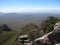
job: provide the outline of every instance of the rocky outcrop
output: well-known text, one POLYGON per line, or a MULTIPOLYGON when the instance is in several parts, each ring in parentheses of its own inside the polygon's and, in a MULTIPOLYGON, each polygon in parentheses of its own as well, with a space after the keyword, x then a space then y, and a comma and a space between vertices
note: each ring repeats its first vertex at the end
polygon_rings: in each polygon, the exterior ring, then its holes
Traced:
POLYGON ((23 35, 19 37, 19 42, 20 42, 24 45, 32 45, 32 41, 30 44, 29 42, 28 35, 23 35))
POLYGON ((54 44, 59 45, 60 45, 60 44, 57 43, 60 43, 60 22, 59 22, 55 24, 54 29, 52 32, 50 32, 47 34, 39 38, 35 39, 35 42, 45 45, 56 45, 54 44))

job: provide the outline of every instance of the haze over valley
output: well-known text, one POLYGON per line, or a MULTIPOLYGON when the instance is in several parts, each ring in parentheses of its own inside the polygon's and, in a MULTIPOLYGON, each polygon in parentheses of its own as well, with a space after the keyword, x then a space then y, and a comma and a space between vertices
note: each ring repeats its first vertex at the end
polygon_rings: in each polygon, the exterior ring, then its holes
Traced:
POLYGON ((43 19, 44 19, 49 16, 57 16, 55 17, 60 16, 60 14, 56 14, 46 13, 1 13, 0 16, 0 24, 6 24, 12 28, 14 30, 20 31, 22 27, 26 25, 26 24, 33 23, 39 26, 43 19))

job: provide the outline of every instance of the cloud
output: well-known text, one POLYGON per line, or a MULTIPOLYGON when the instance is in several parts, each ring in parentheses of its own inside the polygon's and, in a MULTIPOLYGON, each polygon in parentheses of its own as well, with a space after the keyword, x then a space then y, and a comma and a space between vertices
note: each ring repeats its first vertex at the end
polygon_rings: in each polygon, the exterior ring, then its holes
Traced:
POLYGON ((59 13, 60 12, 60 8, 7 8, 3 9, 0 9, 0 12, 8 12, 6 13, 13 12, 51 12, 55 13, 58 12, 59 13))

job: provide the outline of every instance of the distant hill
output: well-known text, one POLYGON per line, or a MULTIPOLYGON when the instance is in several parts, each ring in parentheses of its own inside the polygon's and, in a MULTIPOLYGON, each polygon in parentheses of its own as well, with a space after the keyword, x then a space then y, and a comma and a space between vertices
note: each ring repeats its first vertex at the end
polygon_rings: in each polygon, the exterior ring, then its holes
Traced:
POLYGON ((49 14, 45 13, 41 14, 42 13, 7 13, 1 14, 0 12, 0 24, 6 24, 12 28, 14 30, 20 31, 21 27, 22 27, 27 24, 30 23, 34 23, 38 25, 39 25, 42 20, 48 16, 60 16, 60 14, 51 14, 47 13, 49 14))

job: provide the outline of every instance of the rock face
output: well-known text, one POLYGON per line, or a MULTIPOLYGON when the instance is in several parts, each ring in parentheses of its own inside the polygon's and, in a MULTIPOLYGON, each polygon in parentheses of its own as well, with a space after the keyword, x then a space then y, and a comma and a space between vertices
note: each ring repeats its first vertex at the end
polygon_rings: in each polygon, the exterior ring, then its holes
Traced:
POLYGON ((20 42, 24 45, 32 45, 32 41, 30 44, 29 42, 28 35, 23 35, 19 37, 19 42, 20 42))
POLYGON ((60 43, 56 44, 54 45, 60 45, 60 43))
POLYGON ((28 45, 28 35, 23 35, 19 37, 19 40, 22 44, 27 45, 28 45))
POLYGON ((55 44, 60 42, 60 28, 58 28, 54 30, 53 33, 52 33, 49 35, 48 36, 49 39, 52 44, 55 44))
POLYGON ((60 22, 59 22, 55 24, 54 29, 52 32, 50 32, 47 34, 35 40, 35 42, 45 45, 56 45, 54 44, 59 45, 60 45, 60 44, 57 43, 60 43, 60 22))
POLYGON ((43 45, 52 45, 48 37, 48 34, 49 36, 52 32, 49 33, 39 38, 35 39, 35 42, 39 43, 43 45))
POLYGON ((52 44, 60 43, 60 22, 59 22, 55 24, 53 32, 49 35, 48 36, 49 39, 52 44))

